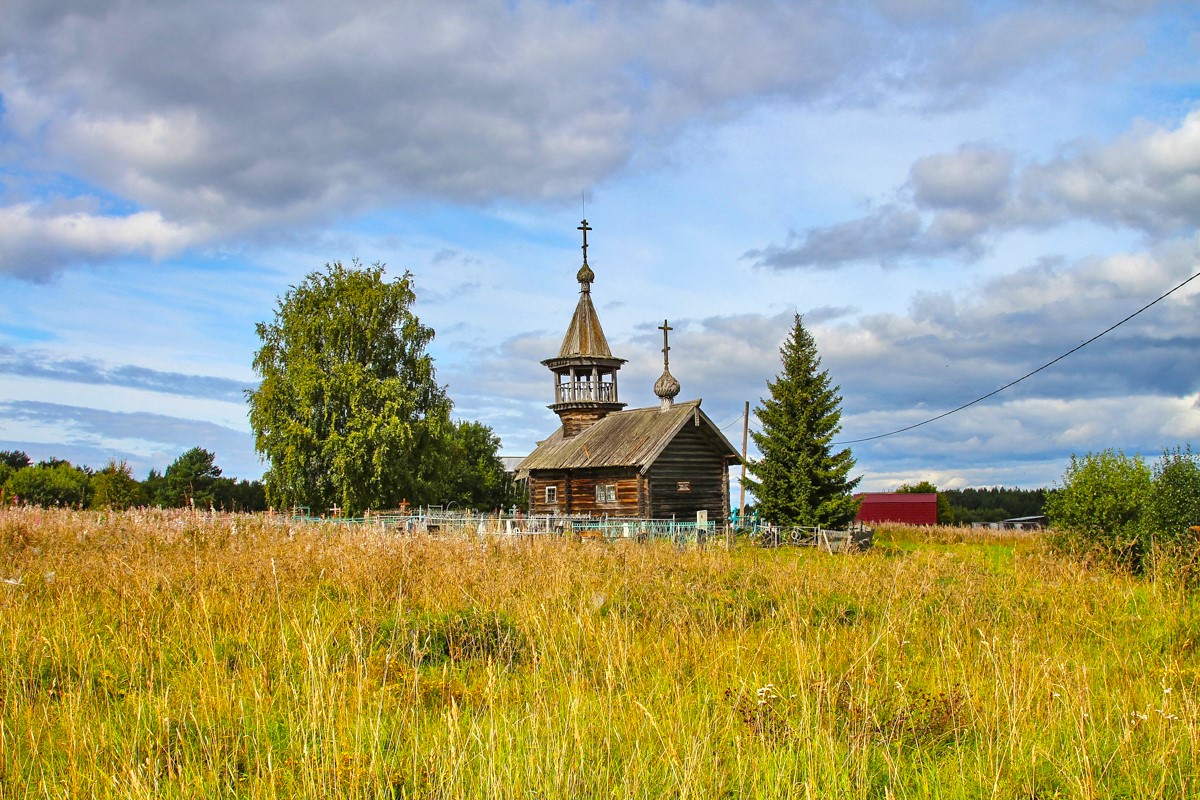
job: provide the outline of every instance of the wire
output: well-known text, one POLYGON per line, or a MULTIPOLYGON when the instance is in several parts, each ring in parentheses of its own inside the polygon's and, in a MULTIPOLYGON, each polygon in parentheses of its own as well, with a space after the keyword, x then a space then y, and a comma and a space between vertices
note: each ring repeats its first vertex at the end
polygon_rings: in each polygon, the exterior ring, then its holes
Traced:
POLYGON ((1132 319, 1172 294, 1193 280, 1200 276, 1199 271, 1162 295, 1108 328, 1040 367, 978 398, 929 419, 890 432, 864 438, 832 442, 831 446, 866 442, 900 434, 942 419, 992 397, 1004 391, 1066 358, 1132 319))
POLYGON ((744 414, 740 414, 730 422, 724 426, 718 429, 722 431, 727 430, 735 424, 743 420, 744 414))

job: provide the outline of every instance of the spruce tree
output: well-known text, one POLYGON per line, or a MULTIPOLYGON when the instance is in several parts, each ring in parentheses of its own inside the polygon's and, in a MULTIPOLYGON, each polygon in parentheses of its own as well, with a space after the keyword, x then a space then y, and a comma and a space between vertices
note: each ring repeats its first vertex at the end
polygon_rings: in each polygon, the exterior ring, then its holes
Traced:
POLYGON ((802 316, 797 313, 791 335, 781 348, 782 370, 774 381, 768 381, 769 398, 763 399, 755 412, 763 430, 751 434, 762 455, 753 465, 754 480, 747 479, 747 486, 755 494, 762 518, 782 526, 799 525, 832 528, 847 525, 854 517, 859 503, 851 494, 861 477, 847 477, 855 462, 849 448, 831 453, 831 443, 841 428, 839 387, 831 384, 827 369, 823 371, 814 340, 803 324, 802 316))

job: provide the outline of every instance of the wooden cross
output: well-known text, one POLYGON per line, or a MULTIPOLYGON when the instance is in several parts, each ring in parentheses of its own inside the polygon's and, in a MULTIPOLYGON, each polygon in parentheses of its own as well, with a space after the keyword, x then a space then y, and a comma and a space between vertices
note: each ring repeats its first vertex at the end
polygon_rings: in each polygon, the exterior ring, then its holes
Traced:
POLYGON ((669 326, 668 322, 665 318, 663 325, 658 328, 663 331, 664 337, 664 346, 662 351, 664 354, 664 366, 669 365, 669 352, 670 348, 668 342, 668 332, 674 329, 669 326))
POLYGON ((587 251, 588 247, 587 238, 587 232, 592 230, 585 218, 577 229, 583 231, 583 242, 582 246, 583 254, 583 263, 587 264, 587 251))

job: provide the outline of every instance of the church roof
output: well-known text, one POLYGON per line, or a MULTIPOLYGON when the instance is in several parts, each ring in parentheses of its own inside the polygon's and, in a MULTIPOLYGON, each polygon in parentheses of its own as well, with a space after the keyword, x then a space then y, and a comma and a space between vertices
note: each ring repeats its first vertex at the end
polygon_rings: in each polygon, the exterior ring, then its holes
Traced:
POLYGON ((580 292, 580 298, 561 345, 558 358, 584 357, 613 358, 590 295, 590 291, 585 290, 580 292))
POLYGON ((741 463, 737 452, 715 425, 700 408, 700 399, 676 404, 666 409, 657 406, 611 413, 585 430, 570 438, 564 438, 562 427, 544 441, 519 465, 518 472, 523 475, 535 470, 551 470, 620 467, 637 467, 644 473, 685 426, 691 424, 699 425, 714 442, 714 446, 733 458, 732 463, 741 463))

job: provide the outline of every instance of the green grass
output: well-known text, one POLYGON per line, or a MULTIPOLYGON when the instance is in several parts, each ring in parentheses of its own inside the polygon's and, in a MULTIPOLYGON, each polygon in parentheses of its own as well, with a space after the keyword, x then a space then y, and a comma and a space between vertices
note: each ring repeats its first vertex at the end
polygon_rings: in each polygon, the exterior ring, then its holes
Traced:
POLYGON ((969 798, 1186 797, 1200 795, 1198 597, 1168 584, 1083 567, 1049 553, 1036 537, 885 529, 870 553, 843 557, 796 549, 678 550, 654 544, 406 538, 368 529, 294 524, 277 518, 148 512, 112 515, 15 509, 0 511, 0 577, 21 582, 0 585, 0 796, 155 797, 924 797, 969 798))

